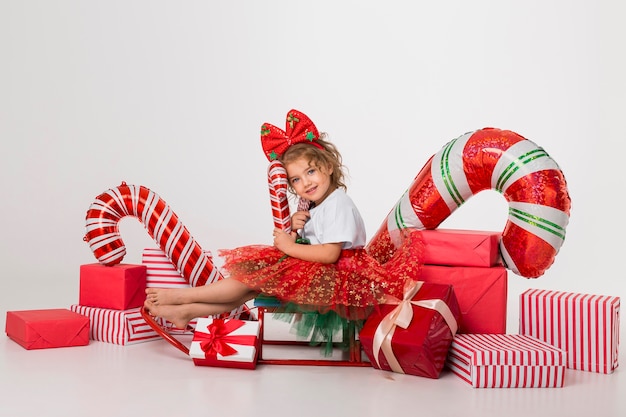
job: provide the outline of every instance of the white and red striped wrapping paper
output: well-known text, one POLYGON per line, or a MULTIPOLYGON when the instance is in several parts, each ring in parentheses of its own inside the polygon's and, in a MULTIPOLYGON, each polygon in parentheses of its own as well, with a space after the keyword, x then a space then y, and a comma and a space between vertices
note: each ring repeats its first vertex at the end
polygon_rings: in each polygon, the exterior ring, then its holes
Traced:
MULTIPOLYGON (((147 287, 169 288, 187 288, 190 286, 186 279, 179 273, 175 266, 168 257, 165 252, 157 248, 144 248, 142 255, 142 265, 147 267, 146 284, 147 287)), ((211 254, 206 252, 210 258, 211 254)))
MULTIPOLYGON (((183 276, 180 274, 165 252, 158 248, 144 248, 142 255, 142 265, 146 266, 146 286, 157 288, 189 288, 190 286, 183 276)), ((243 313, 247 311, 246 306, 241 306, 229 313, 230 318, 240 318, 243 313)), ((175 329, 171 329, 172 323, 163 319, 164 324, 170 328, 170 332, 182 334, 193 334, 193 331, 188 331, 175 329)), ((192 320, 188 325, 195 329, 197 320, 192 320)), ((203 251, 207 256, 212 259, 212 255, 210 251, 203 251)))
POLYGON ((567 352, 566 367, 573 369, 608 374, 613 372, 618 367, 620 298, 615 296, 594 295, 550 290, 530 289, 520 295, 520 315, 519 333, 536 337, 567 352))
POLYGON ((446 366, 455 374, 475 388, 523 388, 562 387, 564 383, 565 369, 565 352, 537 339, 530 336, 510 334, 457 334, 453 340, 447 359, 446 366))
POLYGON ((98 341, 120 345, 127 345, 156 340, 161 338, 145 321, 141 316, 140 307, 126 310, 116 310, 85 306, 75 304, 70 306, 70 310, 79 314, 89 317, 90 323, 89 337, 91 340, 98 341))

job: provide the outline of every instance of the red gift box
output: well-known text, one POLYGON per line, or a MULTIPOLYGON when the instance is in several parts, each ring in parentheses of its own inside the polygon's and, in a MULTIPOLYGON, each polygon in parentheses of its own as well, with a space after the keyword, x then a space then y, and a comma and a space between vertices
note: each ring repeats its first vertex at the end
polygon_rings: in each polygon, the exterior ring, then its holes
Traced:
POLYGON ((455 267, 424 265, 421 276, 422 281, 434 283, 452 285, 461 310, 462 318, 459 333, 492 333, 499 334, 506 333, 507 303, 507 270, 503 267, 482 268, 478 267, 455 267))
POLYGON ((454 339, 451 346, 446 365, 455 374, 475 388, 515 388, 562 387, 564 382, 565 368, 565 353, 555 347, 530 336, 509 334, 459 334, 454 339))
POLYGON ((423 263, 433 265, 489 267, 500 265, 499 244, 501 233, 488 231, 478 231, 450 229, 421 230, 422 239, 424 244, 423 263))
POLYGON ((567 368, 606 374, 612 373, 618 366, 619 352, 620 298, 616 296, 607 296, 535 289, 529 289, 520 295, 520 333, 536 337, 567 352, 567 368))
POLYGON ((156 340, 160 340, 161 336, 154 331, 146 322, 142 317, 139 307, 127 310, 117 310, 77 305, 70 305, 70 310, 89 318, 91 324, 89 334, 91 340, 121 345, 127 345, 156 340))
POLYGON ((401 373, 432 378, 438 378, 445 363, 446 357, 461 316, 453 286, 419 282, 406 292, 403 300, 398 300, 397 304, 386 304, 378 306, 377 310, 368 317, 359 335, 363 350, 375 368, 401 373))
POLYGON ((199 318, 189 350, 189 354, 196 366, 208 366, 247 369, 256 369, 259 347, 259 337, 260 325, 258 321, 252 321, 232 319, 199 318))
POLYGON ((143 306, 146 296, 145 292, 146 286, 146 267, 142 265, 121 264, 110 266, 94 263, 80 266, 80 278, 79 305, 116 310, 125 310, 143 306))
POLYGON ((48 309, 40 310, 7 311, 5 329, 8 336, 27 350, 34 349, 52 348, 88 345, 90 323, 88 318, 66 309, 48 309))

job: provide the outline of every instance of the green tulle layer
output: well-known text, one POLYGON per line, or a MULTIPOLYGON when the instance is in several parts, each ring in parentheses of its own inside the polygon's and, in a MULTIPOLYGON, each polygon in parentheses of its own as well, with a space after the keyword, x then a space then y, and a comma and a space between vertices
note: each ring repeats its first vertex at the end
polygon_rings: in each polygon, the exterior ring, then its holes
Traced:
POLYGON ((291 323, 291 331, 298 339, 309 340, 310 346, 320 346, 321 354, 325 357, 331 356, 334 349, 339 348, 347 352, 350 346, 350 341, 354 339, 364 324, 364 320, 348 320, 332 310, 322 313, 313 311, 295 303, 281 303, 272 297, 262 295, 255 300, 255 305, 276 308, 272 318, 286 322, 291 323))

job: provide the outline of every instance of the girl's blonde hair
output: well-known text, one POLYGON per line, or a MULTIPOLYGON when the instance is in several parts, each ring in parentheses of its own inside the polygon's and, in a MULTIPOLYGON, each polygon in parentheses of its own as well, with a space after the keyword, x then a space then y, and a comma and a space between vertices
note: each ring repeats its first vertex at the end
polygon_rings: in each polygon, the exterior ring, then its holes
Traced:
MULTIPOLYGON (((302 158, 306 159, 316 168, 325 170, 332 167, 332 173, 330 177, 331 185, 337 188, 341 188, 347 191, 347 187, 344 182, 344 171, 345 167, 342 163, 342 157, 335 145, 327 140, 328 135, 322 132, 319 139, 315 140, 323 149, 313 146, 309 143, 298 143, 289 147, 279 159, 285 165, 302 158)), ((293 191, 290 185, 290 190, 293 191)))

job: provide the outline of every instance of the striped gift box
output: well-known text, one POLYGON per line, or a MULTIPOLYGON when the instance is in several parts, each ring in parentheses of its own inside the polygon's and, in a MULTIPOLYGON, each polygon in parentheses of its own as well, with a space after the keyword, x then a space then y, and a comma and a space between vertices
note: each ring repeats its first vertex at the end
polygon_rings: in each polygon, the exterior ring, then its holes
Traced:
MULTIPOLYGON (((174 265, 168 257, 165 252, 160 249, 154 248, 144 248, 142 255, 142 265, 146 266, 146 286, 158 288, 189 288, 190 286, 183 276, 179 273, 174 265)), ((160 324, 170 329, 170 333, 185 334, 193 334, 193 331, 189 331, 172 329, 173 323, 160 319, 160 324)), ((192 328, 195 328, 196 320, 192 320, 189 324, 192 328)), ((209 257, 212 255, 208 253, 209 257)))
MULTIPOLYGON (((146 266, 146 286, 158 288, 188 288, 189 284, 185 279, 177 270, 175 266, 168 257, 165 252, 157 248, 144 248, 142 255, 142 265, 146 266)), ((246 306, 241 306, 229 313, 229 317, 237 319, 244 317, 249 311, 246 306)), ((171 333, 186 333, 191 334, 194 332, 172 329, 171 333)), ((192 320, 189 324, 193 329, 195 327, 197 320, 192 320)), ((164 320, 166 327, 172 328, 172 323, 164 320)), ((210 251, 204 251, 207 256, 212 259, 212 255, 210 251)), ((218 274, 219 278, 222 275, 218 274)))
POLYGON ((510 334, 457 334, 452 343, 447 359, 446 366, 455 374, 475 388, 519 388, 562 387, 564 382, 565 366, 565 353, 559 349, 530 336, 510 334))
MULTIPOLYGON (((165 252, 157 248, 144 248, 142 255, 142 265, 146 266, 146 287, 173 288, 186 288, 190 286, 187 280, 182 276, 168 257, 165 252)), ((211 257, 210 252, 204 251, 211 257)))
POLYGON ((141 316, 140 307, 126 310, 116 310, 85 306, 75 304, 70 306, 70 310, 79 314, 89 317, 90 323, 89 338, 92 340, 121 345, 129 345, 153 340, 157 340, 162 337, 154 331, 150 327, 141 316))
POLYGON ((520 295, 520 318, 519 330, 520 334, 534 336, 567 352, 567 368, 607 374, 611 373, 618 367, 619 321, 620 297, 535 289, 529 289, 520 295))

